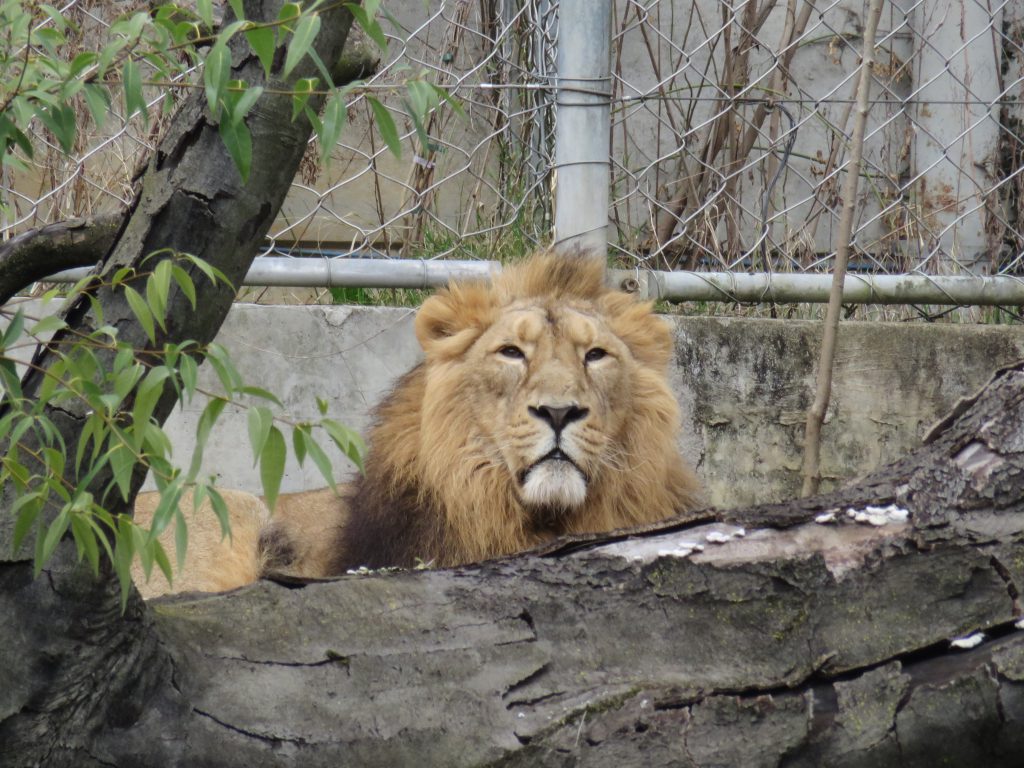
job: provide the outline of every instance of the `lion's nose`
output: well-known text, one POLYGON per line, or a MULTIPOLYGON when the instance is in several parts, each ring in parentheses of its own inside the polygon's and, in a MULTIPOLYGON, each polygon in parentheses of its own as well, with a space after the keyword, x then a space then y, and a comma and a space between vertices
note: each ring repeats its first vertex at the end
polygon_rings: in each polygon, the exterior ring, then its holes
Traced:
POLYGON ((536 407, 530 406, 529 411, 532 415, 548 423, 557 435, 570 423, 584 419, 589 414, 589 409, 572 404, 567 406, 556 406, 541 405, 536 407))

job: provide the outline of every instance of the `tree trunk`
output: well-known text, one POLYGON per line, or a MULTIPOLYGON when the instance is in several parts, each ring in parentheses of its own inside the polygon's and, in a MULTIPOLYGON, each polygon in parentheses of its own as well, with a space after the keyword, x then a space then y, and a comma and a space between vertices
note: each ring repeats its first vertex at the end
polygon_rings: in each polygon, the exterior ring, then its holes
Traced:
MULTIPOLYGON (((33 580, 30 551, 11 552, 13 490, 9 484, 0 499, 0 641, 0 764, 96 765, 91 746, 100 734, 110 733, 154 714, 149 704, 170 680, 173 659, 162 645, 148 612, 135 595, 122 618, 116 580, 108 571, 98 581, 76 559, 73 545, 64 540, 43 576, 33 580)), ((246 120, 252 135, 252 171, 244 185, 207 111, 204 92, 197 88, 180 109, 139 181, 139 191, 130 212, 114 238, 99 273, 104 276, 126 266, 145 273, 154 267, 148 256, 165 248, 198 256, 218 268, 236 285, 241 282, 282 202, 306 148, 312 129, 304 115, 292 122, 290 90, 296 79, 320 75, 308 57, 293 70, 287 81, 274 77, 246 120)), ((173 283, 169 298, 167 328, 151 343, 127 303, 123 291, 101 286, 95 291, 105 323, 118 328, 119 337, 143 352, 188 339, 204 344, 215 336, 235 296, 232 287, 212 284, 195 269, 196 311, 173 283)), ((322 28, 313 47, 338 83, 351 76, 351 62, 342 55, 352 18, 340 3, 321 9, 322 28)), ((233 77, 254 84, 263 82, 263 68, 240 34, 232 42, 233 77)), ((68 404, 48 412, 69 446, 75 445, 86 414, 68 404)), ((64 310, 69 336, 99 326, 92 304, 83 297, 64 310)), ((247 19, 276 21, 284 0, 245 0, 247 19)), ((162 421, 176 402, 172 391, 160 402, 154 415, 162 421)), ((41 370, 54 362, 46 349, 37 352, 35 362, 41 370)), ((38 373, 25 381, 25 394, 30 397, 41 380, 38 373)), ((284 64, 284 49, 279 47, 275 72, 284 64)), ((322 98, 314 95, 308 104, 318 110, 322 98)), ((110 477, 100 477, 95 486, 103 488, 110 477)))

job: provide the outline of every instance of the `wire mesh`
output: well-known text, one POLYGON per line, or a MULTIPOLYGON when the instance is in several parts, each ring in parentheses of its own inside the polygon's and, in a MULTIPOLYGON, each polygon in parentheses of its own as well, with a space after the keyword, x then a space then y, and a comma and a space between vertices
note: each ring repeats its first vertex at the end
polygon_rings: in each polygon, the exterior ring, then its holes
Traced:
MULTIPOLYGON (((610 247, 623 265, 674 270, 814 272, 830 268, 849 142, 865 2, 786 0, 613 0, 610 247)), ((424 3, 419 0, 387 2, 389 48, 378 72, 351 98, 348 124, 326 167, 318 165, 312 145, 263 253, 504 259, 514 257, 550 240, 557 34, 580 33, 550 0, 489 0, 424 3), (461 101, 463 115, 444 103, 428 117, 426 146, 418 138, 397 84, 422 71, 461 101), (373 125, 367 92, 381 98, 402 130, 402 158, 391 156, 373 125)), ((855 272, 883 274, 1019 274, 1024 268, 1021 84, 1023 80, 1024 5, 1006 0, 887 0, 882 13, 850 267, 855 272)), ((0 233, 5 238, 32 226, 128 205, 134 167, 150 151, 164 120, 125 120, 116 102, 105 133, 84 132, 72 157, 63 155, 42 127, 32 135, 40 149, 29 171, 5 172, 0 233)), ((80 23, 85 41, 134 4, 73 0, 61 9, 80 23)), ((154 109, 175 96, 153 90, 154 109)))

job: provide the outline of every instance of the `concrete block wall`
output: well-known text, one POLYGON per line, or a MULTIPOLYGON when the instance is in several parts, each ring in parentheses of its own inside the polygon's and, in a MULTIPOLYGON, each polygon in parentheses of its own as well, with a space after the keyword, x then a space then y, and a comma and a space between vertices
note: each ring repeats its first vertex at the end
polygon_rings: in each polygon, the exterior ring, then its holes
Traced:
MULTIPOLYGON (((669 376, 683 408, 682 448, 701 474, 715 505, 728 506, 786 499, 799 493, 803 422, 812 394, 820 331, 817 323, 799 321, 670 317, 677 345, 669 376)), ((1024 357, 1024 331, 1021 327, 866 323, 848 322, 841 329, 833 398, 824 431, 823 461, 824 487, 856 477, 915 448, 926 430, 961 398, 979 389, 996 367, 1024 357)), ((412 331, 413 309, 329 306, 262 306, 239 304, 233 308, 217 339, 230 349, 244 378, 279 395, 293 420, 317 418, 316 397, 327 399, 331 416, 363 432, 370 423, 372 408, 421 355, 412 331)), ((245 413, 227 410, 207 449, 207 470, 218 476, 220 485, 259 491, 259 479, 248 444, 245 413)), ((166 426, 183 465, 189 463, 189 447, 202 406, 199 402, 177 409, 166 426)), ((290 459, 281 489, 291 491, 325 485, 314 466, 299 467, 290 459)), ((354 469, 337 455, 338 476, 350 476, 354 469)), ((216 388, 213 372, 200 370, 203 386, 216 388)))

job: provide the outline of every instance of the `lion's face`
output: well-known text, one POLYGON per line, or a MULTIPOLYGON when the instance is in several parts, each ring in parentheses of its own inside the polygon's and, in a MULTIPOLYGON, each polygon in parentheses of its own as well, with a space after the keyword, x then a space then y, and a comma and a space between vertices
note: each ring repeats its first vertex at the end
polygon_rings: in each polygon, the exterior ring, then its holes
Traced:
POLYGON ((626 345, 613 333, 596 308, 581 302, 545 306, 521 300, 504 309, 464 355, 458 367, 465 369, 462 387, 467 407, 473 408, 481 447, 490 455, 492 461, 503 463, 521 501, 545 519, 584 505, 593 481, 622 461, 616 440, 631 409, 631 380, 636 364, 626 345))

